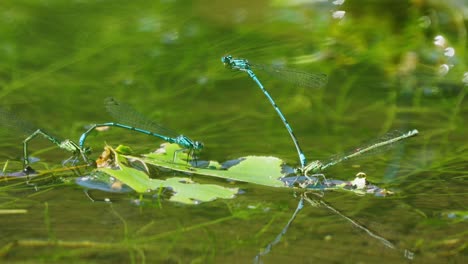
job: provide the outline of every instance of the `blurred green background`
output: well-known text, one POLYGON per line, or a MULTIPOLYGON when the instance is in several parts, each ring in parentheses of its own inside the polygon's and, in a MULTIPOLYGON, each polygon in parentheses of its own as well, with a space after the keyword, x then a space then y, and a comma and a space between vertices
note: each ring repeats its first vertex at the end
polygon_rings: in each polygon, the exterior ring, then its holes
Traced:
MULTIPOLYGON (((413 251, 416 263, 462 263, 467 261, 467 136, 468 106, 465 99, 468 84, 467 35, 468 8, 463 0, 441 1, 420 0, 406 1, 284 1, 280 0, 262 1, 104 1, 5 0, 0 3, 0 104, 21 118, 64 138, 77 140, 87 125, 112 120, 103 107, 103 98, 112 96, 131 105, 159 123, 206 144, 200 158, 222 161, 248 155, 273 155, 294 166, 298 163, 294 147, 282 123, 263 94, 246 74, 224 69, 220 57, 229 54, 259 63, 271 64, 327 74, 330 80, 324 89, 311 89, 279 82, 267 75, 258 75, 284 112, 309 160, 322 159, 351 149, 393 130, 419 129, 421 135, 409 140, 392 152, 346 163, 327 171, 327 178, 350 180, 359 171, 366 172, 370 181, 395 192, 391 197, 357 196, 349 193, 329 192, 322 199, 346 215, 394 243, 398 249, 389 249, 328 210, 309 206, 302 211, 284 238, 262 259, 266 264, 293 261, 301 263, 396 263, 405 261, 403 250, 413 251)), ((186 206, 165 202, 148 202, 140 206, 134 204, 135 195, 116 195, 114 204, 92 203, 70 179, 76 174, 54 178, 37 191, 21 182, 3 179, 0 188, 0 209, 26 209, 28 213, 16 215, 1 214, 0 257, 7 263, 116 263, 187 263, 250 262, 281 230, 297 206, 293 191, 236 183, 246 192, 233 200, 186 206)), ((96 158, 105 144, 125 144, 142 153, 156 149, 161 142, 157 139, 123 130, 112 129, 105 132, 92 134, 88 141, 96 158)), ((20 170, 23 137, 6 126, 0 130, 0 165, 9 160, 7 170, 20 170)), ((31 144, 32 155, 41 159, 33 166, 37 169, 59 168, 68 154, 51 146, 44 139, 31 144)))

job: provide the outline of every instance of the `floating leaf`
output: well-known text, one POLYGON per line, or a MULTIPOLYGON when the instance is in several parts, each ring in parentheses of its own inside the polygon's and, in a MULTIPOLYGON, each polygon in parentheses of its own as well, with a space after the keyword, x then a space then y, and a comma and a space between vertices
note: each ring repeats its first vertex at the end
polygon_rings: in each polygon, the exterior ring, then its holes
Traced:
POLYGON ((150 178, 146 172, 139 169, 134 168, 135 164, 140 162, 140 158, 130 157, 126 157, 118 153, 113 149, 109 147, 105 147, 105 149, 99 160, 98 164, 100 164, 96 170, 95 175, 92 182, 87 179, 79 178, 80 180, 76 182, 84 187, 109 191, 113 191, 113 188, 106 190, 107 186, 115 185, 116 182, 120 182, 123 184, 122 189, 127 186, 140 193, 156 190, 160 188, 166 188, 171 190, 173 194, 169 200, 189 204, 197 204, 201 202, 213 201, 219 198, 226 199, 233 199, 238 192, 238 188, 227 188, 212 184, 199 184, 194 182, 188 178, 173 177, 165 180, 155 179, 150 178), (107 175, 107 179, 102 176, 103 172, 107 175), (101 181, 104 185, 99 184, 101 181))
POLYGON ((354 179, 350 181, 326 179, 324 175, 319 174, 310 176, 300 176, 286 177, 295 169, 286 166, 281 159, 274 157, 247 156, 220 164, 214 161, 206 162, 184 162, 175 162, 171 159, 167 159, 167 155, 171 156, 174 151, 180 150, 179 146, 175 144, 164 144, 156 152, 146 155, 143 160, 149 164, 178 171, 228 179, 275 187, 298 187, 303 189, 327 191, 328 190, 341 190, 354 192, 359 195, 372 194, 376 196, 385 196, 393 193, 371 184, 366 180, 366 176, 363 172, 358 173, 354 179))
POLYGON ((359 195, 372 194, 379 196, 384 196, 392 193, 369 183, 364 173, 358 173, 354 179, 350 181, 327 179, 321 174, 306 176, 289 176, 294 169, 285 165, 281 159, 274 157, 247 156, 222 163, 214 161, 187 161, 183 158, 190 158, 186 153, 182 153, 181 148, 176 144, 164 144, 156 152, 145 155, 143 158, 125 155, 119 153, 110 147, 106 147, 100 158, 97 162, 99 171, 111 176, 138 192, 142 193, 160 188, 168 188, 175 192, 171 200, 188 203, 194 203, 212 200, 218 198, 231 198, 237 193, 238 189, 229 189, 216 185, 204 185, 198 184, 187 178, 152 179, 147 175, 149 170, 145 164, 152 165, 162 168, 192 174, 196 174, 251 183, 274 187, 292 188, 297 187, 304 189, 325 191, 330 190, 341 190, 354 192, 359 195))
POLYGON ((283 162, 280 158, 272 157, 250 156, 244 157, 222 164, 214 161, 206 162, 187 162, 173 161, 172 157, 176 151, 181 149, 177 144, 163 144, 162 148, 153 153, 145 155, 144 161, 149 164, 178 171, 227 179, 252 183, 264 185, 272 187, 285 187, 285 184, 279 179, 284 176, 282 170, 283 162))
MULTIPOLYGON (((106 154, 110 153, 109 158, 109 160, 113 160, 110 157, 113 157, 114 165, 112 168, 105 167, 103 168, 98 168, 98 171, 103 172, 114 177, 130 187, 137 192, 141 193, 149 191, 149 181, 150 179, 146 173, 142 171, 129 166, 125 166, 124 161, 126 161, 125 157, 109 147, 105 147, 105 152, 106 154)), ((103 157, 103 155, 100 156, 103 157)))

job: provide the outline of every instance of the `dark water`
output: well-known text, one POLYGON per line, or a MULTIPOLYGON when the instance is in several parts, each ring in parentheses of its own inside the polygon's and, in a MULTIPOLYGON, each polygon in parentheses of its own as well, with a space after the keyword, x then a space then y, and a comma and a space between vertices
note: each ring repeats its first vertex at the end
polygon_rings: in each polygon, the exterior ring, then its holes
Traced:
MULTIPOLYGON (((467 261, 467 120, 467 10, 462 1, 439 2, 435 1, 347 1, 342 5, 334 1, 179 1, 82 1, 1 1, 0 6, 0 97, 2 107, 35 124, 65 138, 77 140, 88 124, 111 121, 103 106, 103 98, 112 96, 130 104, 153 119, 206 144, 201 158, 222 161, 248 155, 274 155, 295 166, 298 162, 294 147, 280 120, 256 85, 244 74, 226 70, 220 61, 221 55, 232 54, 260 63, 282 65, 307 71, 327 73, 330 82, 323 89, 309 89, 283 83, 259 74, 288 119, 309 160, 322 159, 358 146, 395 129, 403 130, 418 129, 420 134, 389 152, 341 164, 326 171, 327 178, 348 180, 361 171, 367 172, 368 180, 395 193, 386 197, 364 196, 343 192, 327 192, 320 198, 313 194, 308 197, 326 203, 346 216, 392 243, 395 248, 388 247, 325 206, 314 207, 307 203, 285 235, 261 260, 265 263, 297 262, 302 263, 463 263, 467 261), (405 257, 405 250, 413 252, 413 261, 405 257)), ((99 199, 110 197, 113 203, 91 202, 73 179, 86 170, 58 172, 38 182, 38 191, 21 180, 3 178, 0 187, 0 256, 5 263, 188 263, 249 263, 278 235, 293 213, 299 200, 295 191, 236 182, 244 193, 231 200, 222 200, 191 206, 146 197, 142 205, 136 205, 137 194, 111 194, 95 191, 92 196, 99 199), (27 210, 7 215, 7 209, 27 210)), ((143 153, 155 149, 162 142, 146 136, 115 129, 91 135, 88 142, 97 156, 104 145, 126 144, 143 153)), ((8 160, 7 172, 21 169, 22 142, 24 136, 6 126, 0 132, 1 166, 8 160)), ((36 140, 30 147, 32 155, 41 160, 33 165, 36 170, 59 169, 69 154, 50 146, 46 140, 36 140)), ((200 181, 227 185, 224 181, 202 177, 200 181)))

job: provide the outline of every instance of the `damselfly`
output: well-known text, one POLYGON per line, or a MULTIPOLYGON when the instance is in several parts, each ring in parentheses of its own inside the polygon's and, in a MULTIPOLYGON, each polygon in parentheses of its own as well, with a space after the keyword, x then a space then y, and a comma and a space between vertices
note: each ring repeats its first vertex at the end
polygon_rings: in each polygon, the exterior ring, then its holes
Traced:
MULTIPOLYGON (((182 147, 181 151, 184 150, 189 150, 189 156, 192 156, 196 151, 200 151, 204 146, 202 142, 191 140, 191 139, 172 130, 164 127, 148 119, 138 112, 131 106, 117 101, 113 98, 105 98, 105 107, 109 114, 119 122, 109 122, 92 125, 88 130, 81 135, 78 146, 83 147, 88 136, 93 130, 99 127, 103 127, 110 126, 122 128, 134 131, 159 138, 170 143, 175 143, 182 147)), ((176 157, 174 154, 174 161, 176 157)))
POLYGON ((404 133, 397 131, 389 132, 380 139, 359 148, 357 148, 348 153, 341 155, 335 156, 326 162, 322 162, 318 160, 312 162, 303 168, 298 170, 307 176, 310 173, 319 173, 324 170, 341 162, 356 157, 373 152, 386 147, 392 147, 401 142, 402 140, 418 135, 419 131, 415 129, 404 133))
POLYGON ((299 156, 300 163, 302 168, 306 167, 307 160, 291 127, 278 106, 255 74, 253 70, 260 70, 265 72, 276 78, 295 83, 301 86, 314 88, 324 86, 327 82, 327 76, 324 74, 318 74, 302 72, 300 71, 271 66, 251 64, 247 59, 234 58, 230 55, 222 57, 221 60, 227 68, 246 72, 255 82, 263 92, 272 105, 284 124, 293 141, 299 156))
POLYGON ((41 135, 48 140, 59 147, 59 148, 73 153, 73 156, 69 160, 76 159, 77 156, 81 155, 84 161, 88 163, 87 155, 90 153, 90 149, 79 145, 69 139, 61 140, 45 131, 41 129, 37 129, 28 122, 22 120, 12 113, 4 109, 0 108, 0 124, 11 127, 27 136, 23 141, 23 171, 27 174, 34 173, 34 170, 30 167, 30 163, 28 150, 28 146, 29 142, 37 136, 41 135))

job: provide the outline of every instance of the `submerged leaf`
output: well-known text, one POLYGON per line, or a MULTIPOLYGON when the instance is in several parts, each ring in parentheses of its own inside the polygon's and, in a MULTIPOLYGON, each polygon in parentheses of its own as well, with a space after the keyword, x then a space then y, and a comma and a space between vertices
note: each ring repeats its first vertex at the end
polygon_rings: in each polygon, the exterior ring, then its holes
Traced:
POLYGON ((199 184, 194 182, 188 178, 182 178, 175 177, 167 179, 165 182, 164 180, 164 185, 173 189, 174 194, 169 200, 174 201, 191 204, 196 204, 202 202, 206 202, 214 200, 218 198, 227 199, 233 199, 238 192, 238 188, 226 188, 218 185, 210 184, 199 184))
POLYGON ((132 192, 133 190, 128 186, 121 181, 102 172, 95 172, 89 175, 81 177, 78 177, 75 181, 77 184, 87 189, 99 190, 107 192, 116 193, 121 193, 132 192))

